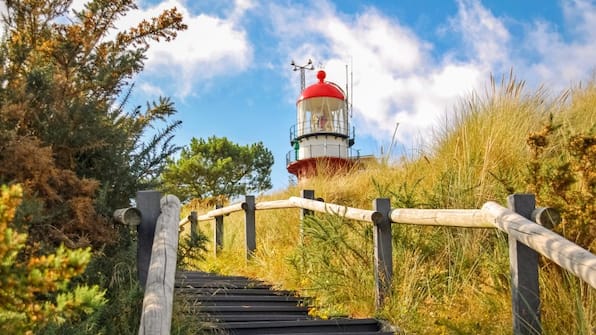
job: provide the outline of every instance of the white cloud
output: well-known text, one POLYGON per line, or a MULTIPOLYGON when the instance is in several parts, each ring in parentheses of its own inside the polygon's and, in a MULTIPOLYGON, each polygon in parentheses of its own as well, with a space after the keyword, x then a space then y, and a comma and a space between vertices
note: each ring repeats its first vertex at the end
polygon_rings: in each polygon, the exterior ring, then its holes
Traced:
POLYGON ((179 97, 183 97, 196 92, 192 92, 204 86, 199 85, 204 80, 217 76, 230 75, 234 73, 244 71, 252 60, 252 49, 245 31, 240 28, 236 23, 244 12, 252 7, 250 1, 238 0, 229 18, 221 18, 202 14, 194 15, 179 0, 166 0, 153 7, 142 7, 123 18, 119 25, 123 27, 130 26, 145 18, 158 16, 164 10, 175 7, 181 12, 188 29, 179 33, 176 39, 170 42, 153 43, 147 53, 146 68, 145 74, 154 75, 164 79, 163 83, 179 97))
MULTIPOLYGON (((408 146, 430 135, 432 129, 450 107, 454 105, 459 97, 478 87, 488 73, 486 64, 494 62, 493 53, 471 54, 475 57, 465 62, 452 60, 447 56, 439 61, 432 59, 430 52, 433 45, 421 39, 410 29, 400 22, 385 16, 374 8, 370 8, 354 17, 344 17, 329 2, 320 1, 309 8, 296 7, 287 11, 272 9, 277 13, 283 13, 275 19, 278 34, 286 40, 283 45, 292 54, 302 54, 299 59, 312 57, 317 60, 324 60, 329 79, 343 84, 345 76, 345 64, 353 64, 354 79, 353 98, 357 133, 371 136, 381 142, 386 142, 391 139, 396 123, 400 123, 397 139, 408 146)), ((460 2, 459 20, 473 21, 478 20, 484 22, 485 28, 478 27, 468 34, 468 41, 477 43, 472 48, 495 48, 500 41, 508 37, 497 20, 476 3, 460 2), (485 39, 479 39, 482 33, 496 31, 497 38, 485 39)))
POLYGON ((564 89, 579 82, 591 79, 596 69, 596 3, 589 1, 576 0, 564 2, 562 6, 565 22, 564 27, 557 27, 552 23, 541 20, 533 22, 529 30, 522 40, 526 52, 532 52, 532 61, 527 61, 521 54, 517 63, 524 78, 532 78, 536 82, 556 90, 564 89), (566 28, 569 32, 569 36, 564 36, 561 31, 566 28))
POLYGON ((452 29, 452 33, 457 33, 464 42, 464 47, 459 50, 469 58, 482 63, 481 65, 493 67, 503 64, 509 63, 509 47, 510 35, 504 24, 500 19, 496 17, 477 0, 458 0, 458 14, 449 20, 452 29))
POLYGON ((521 78, 531 84, 544 84, 555 89, 566 88, 574 81, 590 79, 594 74, 596 63, 596 3, 588 0, 578 0, 563 2, 562 9, 566 19, 564 27, 557 27, 550 23, 542 21, 521 24, 531 28, 519 36, 513 36, 505 23, 520 24, 511 18, 498 18, 478 0, 457 0, 458 10, 454 16, 439 24, 443 34, 449 34, 455 42, 451 49, 432 53, 433 44, 423 40, 404 24, 385 15, 372 7, 354 16, 343 15, 328 1, 314 1, 308 6, 287 8, 273 7, 269 10, 275 13, 274 26, 282 42, 279 46, 296 59, 324 60, 329 80, 344 83, 344 64, 353 64, 354 78, 354 109, 358 133, 368 135, 383 143, 390 139, 396 122, 400 123, 398 139, 407 146, 429 137, 433 127, 443 122, 459 100, 474 91, 479 91, 487 84, 490 75, 499 76, 512 70, 521 78), (566 28, 570 36, 559 33, 566 28))
MULTIPOLYGON (((165 90, 171 95, 183 98, 203 88, 202 83, 211 78, 219 76, 231 75, 245 70, 252 61, 253 53, 247 34, 239 24, 243 17, 254 5, 251 0, 235 0, 234 5, 226 17, 219 17, 202 14, 196 15, 190 12, 185 0, 166 0, 153 4, 143 0, 137 3, 138 9, 132 10, 116 22, 116 30, 112 32, 112 38, 119 31, 136 26, 139 22, 158 16, 164 11, 175 7, 182 14, 184 23, 188 26, 187 30, 179 32, 174 40, 169 42, 162 41, 158 43, 152 42, 146 55, 145 68, 141 81, 150 79, 159 81, 161 87, 160 91, 165 90)), ((71 9, 81 10, 89 0, 74 0, 71 9)), ((150 88, 152 84, 141 82, 141 87, 150 88)), ((148 93, 157 91, 150 89, 142 91, 148 93)))
MULTIPOLYGON (((132 10, 116 22, 117 30, 123 30, 135 26, 143 20, 158 16, 165 10, 176 7, 183 17, 183 22, 189 26, 187 30, 179 32, 174 40, 169 42, 162 41, 158 43, 152 42, 146 56, 144 78, 158 78, 163 89, 178 97, 184 97, 203 87, 200 83, 217 76, 230 75, 245 70, 252 60, 253 52, 246 33, 238 23, 249 9, 254 7, 250 0, 236 0, 227 17, 219 17, 202 14, 196 15, 190 12, 184 0, 165 0, 154 5, 141 1, 138 5, 138 9, 132 10)), ((72 8, 80 10, 88 0, 74 0, 72 8)), ((141 84, 149 87, 145 82, 141 84)))
POLYGON ((147 82, 144 82, 139 85, 139 89, 144 93, 147 95, 156 97, 159 96, 165 96, 165 95, 163 91, 160 87, 147 82))
POLYGON ((573 0, 562 2, 563 13, 570 29, 576 34, 576 36, 583 40, 594 40, 596 37, 596 4, 594 1, 582 0, 573 0))
POLYGON ((234 8, 230 16, 229 17, 230 20, 234 22, 239 22, 245 15, 248 11, 256 7, 255 3, 251 0, 234 0, 234 8))

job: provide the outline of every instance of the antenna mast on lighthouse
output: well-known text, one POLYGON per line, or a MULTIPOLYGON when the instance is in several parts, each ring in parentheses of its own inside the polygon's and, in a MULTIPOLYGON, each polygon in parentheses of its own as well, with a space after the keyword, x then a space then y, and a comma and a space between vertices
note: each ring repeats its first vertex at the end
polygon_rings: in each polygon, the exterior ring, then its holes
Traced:
POLYGON ((305 88, 305 70, 314 70, 314 66, 311 59, 308 59, 308 61, 306 65, 304 65, 300 66, 295 64, 294 60, 291 61, 291 65, 293 66, 293 71, 300 71, 301 86, 301 90, 302 92, 305 88))

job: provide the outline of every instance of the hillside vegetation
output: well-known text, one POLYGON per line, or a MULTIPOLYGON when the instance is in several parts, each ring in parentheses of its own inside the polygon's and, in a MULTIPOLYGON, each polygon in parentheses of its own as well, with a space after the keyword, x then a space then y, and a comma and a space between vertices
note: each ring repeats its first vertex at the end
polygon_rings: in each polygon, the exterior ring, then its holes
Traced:
MULTIPOLYGON (((429 146, 393 162, 368 162, 364 168, 355 169, 346 175, 330 176, 321 171, 319 176, 275 194, 259 197, 258 202, 299 196, 301 189, 312 189, 327 202, 368 209, 376 197, 389 197, 393 208, 478 208, 489 199, 504 204, 507 194, 529 192, 537 194, 538 206, 558 207, 563 221, 556 231, 592 252, 596 252, 596 205, 596 87, 594 83, 572 88, 555 98, 544 89, 530 91, 512 77, 499 81, 492 80, 483 94, 474 94, 461 100, 450 114, 443 128, 437 131, 429 146)), ((423 227, 393 224, 394 275, 391 294, 382 310, 374 311, 372 224, 348 220, 339 216, 317 214, 304 220, 302 237, 298 210, 257 211, 257 251, 254 258, 247 262, 244 257, 243 217, 239 214, 225 217, 225 249, 216 257, 210 249, 204 259, 191 264, 203 270, 257 277, 312 297, 317 308, 313 312, 322 317, 338 315, 377 316, 387 320, 409 334, 511 334, 511 315, 507 237, 496 230, 423 227)), ((540 283, 543 305, 542 316, 545 334, 596 334, 596 291, 545 259, 541 259, 540 283)), ((213 229, 212 223, 201 223, 201 231, 210 237, 213 229)), ((192 202, 185 210, 197 209, 202 214, 208 209, 192 202)))

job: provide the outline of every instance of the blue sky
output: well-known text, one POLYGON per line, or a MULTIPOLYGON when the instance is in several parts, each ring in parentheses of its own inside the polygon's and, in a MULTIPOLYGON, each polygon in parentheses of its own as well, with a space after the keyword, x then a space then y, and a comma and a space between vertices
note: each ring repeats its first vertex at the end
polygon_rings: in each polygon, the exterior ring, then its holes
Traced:
MULTIPOLYGON (((275 159, 272 176, 275 190, 288 186, 288 175, 285 166, 285 155, 290 150, 289 129, 296 121, 295 102, 299 94, 299 73, 292 71, 291 60, 303 65, 309 58, 327 70, 327 79, 346 86, 346 64, 353 76, 353 124, 356 128, 356 148, 363 154, 378 154, 389 147, 397 123, 397 149, 393 154, 410 153, 424 147, 461 98, 486 87, 491 74, 499 77, 512 71, 531 88, 542 84, 555 95, 564 89, 592 79, 596 70, 596 0, 563 1, 545 0, 402 0, 374 1, 339 0, 285 1, 247 0, 226 1, 218 0, 139 1, 139 10, 127 15, 118 25, 124 27, 167 8, 178 7, 190 28, 172 42, 153 45, 148 54, 145 71, 135 79, 134 104, 155 99, 161 95, 173 97, 183 124, 176 134, 176 144, 187 145, 192 137, 224 136, 239 144, 248 144, 260 141, 273 152, 275 159)), ((307 85, 316 81, 316 71, 306 72, 307 85)), ((74 6, 80 6, 85 0, 74 0, 74 6)))

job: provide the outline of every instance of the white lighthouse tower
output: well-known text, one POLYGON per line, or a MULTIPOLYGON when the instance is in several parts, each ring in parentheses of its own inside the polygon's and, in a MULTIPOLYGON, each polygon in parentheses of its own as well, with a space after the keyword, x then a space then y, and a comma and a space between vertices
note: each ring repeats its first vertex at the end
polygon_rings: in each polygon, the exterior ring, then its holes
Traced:
POLYGON ((299 181, 314 175, 321 167, 333 172, 342 171, 353 165, 354 161, 351 156, 351 148, 354 143, 354 131, 350 128, 349 115, 349 105, 345 93, 336 83, 326 81, 326 72, 320 69, 317 73, 318 82, 303 89, 296 103, 297 111, 297 123, 290 130, 290 141, 293 148, 286 157, 288 172, 296 175, 299 181))

